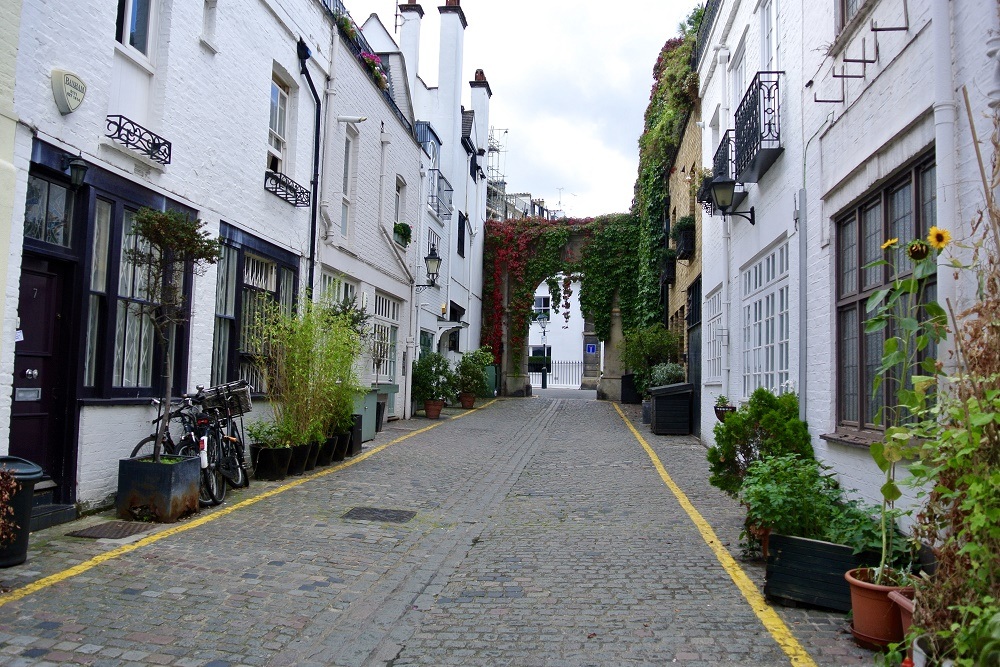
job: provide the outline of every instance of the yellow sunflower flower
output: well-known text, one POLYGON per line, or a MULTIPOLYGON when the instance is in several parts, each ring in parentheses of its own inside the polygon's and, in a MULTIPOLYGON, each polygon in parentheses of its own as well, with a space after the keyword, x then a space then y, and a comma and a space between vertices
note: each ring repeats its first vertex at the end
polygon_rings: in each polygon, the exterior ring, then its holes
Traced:
POLYGON ((948 230, 933 226, 930 230, 927 237, 928 242, 936 249, 940 250, 945 248, 951 242, 951 235, 948 230))
POLYGON ((881 249, 884 250, 891 247, 895 247, 898 243, 898 238, 891 238, 881 245, 881 249))

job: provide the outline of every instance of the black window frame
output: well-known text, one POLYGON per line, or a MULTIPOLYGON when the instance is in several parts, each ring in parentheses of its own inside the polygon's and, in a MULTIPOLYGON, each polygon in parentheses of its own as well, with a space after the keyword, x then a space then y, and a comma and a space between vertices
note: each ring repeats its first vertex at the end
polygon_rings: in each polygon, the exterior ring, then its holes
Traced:
MULTIPOLYGON (((213 333, 212 364, 213 382, 230 382, 241 378, 240 367, 251 356, 240 349, 240 325, 243 313, 243 292, 247 287, 244 282, 244 272, 247 253, 275 263, 279 271, 275 297, 278 301, 282 298, 280 272, 285 269, 292 273, 291 283, 292 287, 291 305, 294 310, 298 302, 299 294, 300 256, 290 251, 281 248, 228 223, 222 221, 220 225, 220 238, 227 251, 236 252, 236 259, 233 301, 234 312, 232 316, 220 316, 213 305, 213 333), (215 368, 216 356, 215 341, 216 321, 222 317, 232 323, 227 335, 228 341, 227 352, 225 356, 225 371, 222 377, 215 377, 215 368)), ((263 388, 251 383, 254 393, 260 394, 263 388)), ((214 302, 218 299, 218 280, 217 281, 214 302)))
MULTIPOLYGON (((925 239, 931 227, 936 224, 936 166, 934 152, 929 152, 912 161, 867 193, 857 202, 834 218, 836 234, 834 265, 834 317, 836 373, 833 390, 836 400, 835 422, 838 433, 876 433, 884 431, 885 425, 875 422, 880 403, 884 406, 886 396, 893 396, 898 379, 895 374, 884 379, 878 393, 882 398, 871 403, 874 372, 880 366, 885 335, 896 335, 889 329, 865 334, 865 322, 869 317, 865 305, 872 294, 890 285, 894 277, 904 278, 912 274, 912 265, 905 253, 906 245, 915 238, 925 239), (910 191, 907 201, 911 217, 909 238, 902 237, 892 225, 892 196, 908 187, 910 191), (862 269, 873 260, 886 257, 880 245, 891 238, 898 238, 897 257, 905 259, 904 269, 894 276, 891 265, 862 269), (881 233, 876 249, 870 246, 866 256, 864 216, 877 208, 881 233), (853 275, 852 284, 845 286, 845 263, 854 262, 846 270, 853 275), (925 181, 926 174, 933 170, 933 180, 929 185, 925 181), (850 239, 845 236, 844 228, 852 227, 850 239)), ((925 302, 936 294, 936 276, 932 275, 924 280, 925 302)), ((921 356, 926 358, 937 353, 930 345, 921 356)))

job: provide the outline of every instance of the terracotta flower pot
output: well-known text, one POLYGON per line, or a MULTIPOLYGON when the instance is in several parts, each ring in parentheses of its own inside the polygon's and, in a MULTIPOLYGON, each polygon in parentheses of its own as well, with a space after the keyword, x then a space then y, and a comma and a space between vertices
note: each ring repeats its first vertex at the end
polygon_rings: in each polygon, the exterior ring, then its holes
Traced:
POLYGON ((460 403, 463 409, 470 409, 474 407, 476 397, 475 393, 471 392, 460 392, 459 397, 460 403))
POLYGON ((858 568, 844 573, 851 589, 851 600, 853 615, 851 630, 856 642, 863 647, 878 650, 886 647, 890 644, 900 642, 904 637, 899 610, 894 602, 889 597, 889 592, 905 590, 906 587, 878 585, 870 582, 873 572, 872 568, 858 568))
POLYGON ((429 419, 438 419, 444 406, 444 400, 428 400, 424 402, 425 415, 429 419))

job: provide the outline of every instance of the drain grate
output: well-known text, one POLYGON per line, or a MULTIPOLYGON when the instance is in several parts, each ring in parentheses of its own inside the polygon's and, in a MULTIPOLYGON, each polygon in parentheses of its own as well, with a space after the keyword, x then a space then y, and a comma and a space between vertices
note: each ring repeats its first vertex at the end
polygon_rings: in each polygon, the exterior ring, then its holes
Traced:
POLYGON ((358 520, 363 520, 390 523, 405 523, 409 521, 416 515, 416 511, 390 509, 369 507, 354 507, 342 516, 343 519, 358 520))
POLYGON ((154 526, 148 523, 124 521, 109 521, 76 531, 68 533, 69 536, 97 539, 119 539, 131 536, 151 530, 154 526))

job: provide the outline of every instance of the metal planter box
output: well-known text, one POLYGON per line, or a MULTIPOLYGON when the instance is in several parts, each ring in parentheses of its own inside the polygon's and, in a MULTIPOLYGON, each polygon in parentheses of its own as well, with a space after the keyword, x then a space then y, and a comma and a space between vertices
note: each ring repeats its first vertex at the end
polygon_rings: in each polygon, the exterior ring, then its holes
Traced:
POLYGON ((151 520, 163 523, 171 523, 199 509, 200 461, 197 456, 189 457, 172 456, 173 463, 155 463, 148 457, 121 459, 119 463, 118 488, 116 500, 116 512, 119 519, 133 520, 138 519, 151 520))

